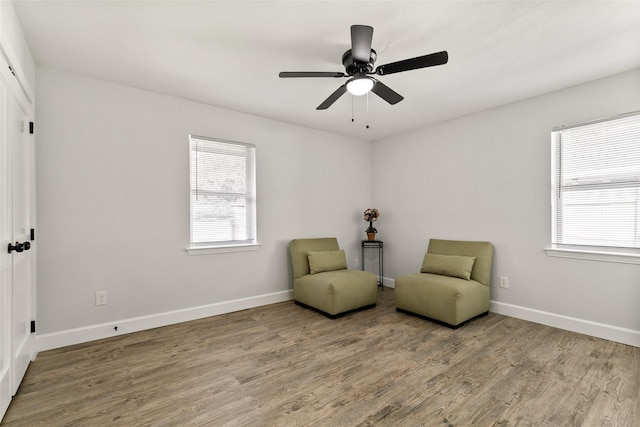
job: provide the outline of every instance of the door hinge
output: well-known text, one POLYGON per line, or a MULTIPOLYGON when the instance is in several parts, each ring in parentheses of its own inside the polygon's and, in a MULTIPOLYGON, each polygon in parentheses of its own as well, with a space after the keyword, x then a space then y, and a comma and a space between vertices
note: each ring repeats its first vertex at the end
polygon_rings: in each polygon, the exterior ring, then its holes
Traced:
POLYGON ((29 132, 30 134, 34 134, 34 122, 31 122, 30 120, 29 125, 29 132))
POLYGON ((36 229, 32 228, 30 230, 30 240, 33 241, 35 240, 35 230, 36 229))
POLYGON ((31 333, 35 333, 36 331, 36 321, 34 320, 33 319, 30 323, 30 329, 31 333))

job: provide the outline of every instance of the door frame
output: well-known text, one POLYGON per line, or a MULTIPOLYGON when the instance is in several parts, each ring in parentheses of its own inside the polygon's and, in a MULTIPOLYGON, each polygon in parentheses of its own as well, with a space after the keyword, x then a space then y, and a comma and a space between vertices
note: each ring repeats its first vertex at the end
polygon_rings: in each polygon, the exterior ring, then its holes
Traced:
MULTIPOLYGON (((0 421, 18 387, 24 372, 15 372, 16 365, 15 361, 16 355, 22 359, 20 370, 25 371, 30 361, 35 360, 37 353, 37 344, 35 334, 31 332, 31 321, 36 321, 36 250, 34 242, 30 242, 32 246, 28 255, 31 259, 28 274, 30 278, 29 287, 25 292, 28 296, 24 307, 27 312, 24 320, 28 323, 22 326, 30 329, 20 347, 23 352, 19 355, 15 353, 14 326, 15 311, 13 269, 15 256, 7 254, 7 242, 3 238, 0 249, 4 252, 0 259, 0 271, 9 271, 8 284, 0 284, 0 333, 2 340, 0 344, 0 379, 4 379, 0 384, 0 421)), ((0 200, 0 212, 2 216, 11 215, 7 220, 11 225, 11 242, 14 243, 13 214, 13 183, 14 141, 10 140, 7 123, 10 100, 15 102, 23 122, 20 137, 20 143, 26 143, 26 162, 30 170, 26 178, 29 191, 27 203, 27 229, 35 228, 35 140, 30 123, 33 122, 34 110, 31 97, 26 94, 15 73, 6 58, 0 45, 0 84, 2 88, 0 99, 2 104, 0 130, 5 147, 6 163, 0 162, 0 176, 4 182, 7 177, 5 200, 0 200)), ((1 281, 7 279, 0 277, 1 281)))

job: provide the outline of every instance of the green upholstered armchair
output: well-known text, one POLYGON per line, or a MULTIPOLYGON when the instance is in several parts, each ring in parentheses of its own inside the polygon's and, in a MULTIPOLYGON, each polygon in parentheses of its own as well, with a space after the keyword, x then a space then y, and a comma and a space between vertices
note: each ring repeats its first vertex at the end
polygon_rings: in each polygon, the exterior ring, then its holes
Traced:
POLYGON ((475 317, 488 313, 490 305, 490 279, 493 256, 493 245, 488 242, 460 241, 431 239, 423 263, 420 273, 397 277, 395 281, 395 302, 397 310, 420 315, 438 321, 454 328, 475 317))
POLYGON ((324 313, 330 317, 334 317, 352 310, 371 307, 375 306, 377 298, 377 278, 373 273, 348 269, 344 251, 340 249, 336 238, 315 238, 313 239, 294 239, 289 244, 289 252, 292 267, 294 299, 296 303, 314 308, 324 313))

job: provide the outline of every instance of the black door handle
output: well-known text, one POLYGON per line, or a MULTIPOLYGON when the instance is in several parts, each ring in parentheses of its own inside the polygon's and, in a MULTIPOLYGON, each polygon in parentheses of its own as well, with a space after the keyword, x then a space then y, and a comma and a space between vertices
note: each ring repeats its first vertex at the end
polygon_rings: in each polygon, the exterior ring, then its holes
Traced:
POLYGON ((31 243, 27 241, 22 243, 16 242, 15 246, 10 243, 8 245, 8 252, 9 254, 13 252, 13 251, 18 252, 22 252, 30 249, 31 247, 31 243))
POLYGON ((13 251, 18 252, 23 252, 24 248, 24 246, 22 243, 16 242, 15 246, 10 243, 8 245, 8 252, 10 255, 13 251))

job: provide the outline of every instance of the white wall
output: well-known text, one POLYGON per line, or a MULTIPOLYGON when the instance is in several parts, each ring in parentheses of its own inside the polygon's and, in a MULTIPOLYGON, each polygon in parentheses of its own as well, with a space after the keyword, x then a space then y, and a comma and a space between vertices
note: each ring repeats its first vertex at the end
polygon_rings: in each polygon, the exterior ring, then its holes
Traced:
MULTIPOLYGON (((616 340, 609 332, 621 329, 623 342, 640 343, 640 315, 636 314, 640 293, 640 266, 548 257, 543 250, 550 238, 550 131, 552 127, 640 109, 640 69, 371 143, 347 138, 40 67, 36 72, 37 104, 38 264, 38 335, 46 337, 86 329, 91 331, 75 340, 99 338, 114 333, 100 325, 116 325, 131 319, 276 293, 286 293, 290 286, 286 244, 291 238, 335 235, 347 251, 350 263, 359 256, 359 241, 363 236, 362 210, 373 205, 382 211, 378 237, 385 241, 385 276, 389 278, 418 271, 429 237, 493 241, 496 249, 492 283, 492 310, 616 340), (256 143, 258 164, 258 222, 261 250, 254 252, 189 256, 183 251, 188 242, 188 133, 256 143), (109 305, 94 307, 94 291, 108 290, 109 305), (511 288, 507 290, 497 288, 497 275, 509 276, 511 288)), ((65 344, 65 339, 49 342, 49 347, 65 344)))
POLYGON ((537 320, 568 316, 576 323, 596 322, 606 327, 628 329, 631 335, 640 334, 640 266, 594 261, 551 258, 542 249, 550 243, 550 132, 553 127, 632 111, 640 109, 640 69, 630 72, 377 141, 373 144, 373 204, 383 212, 378 224, 379 237, 385 241, 385 276, 391 278, 419 271, 429 238, 491 241, 496 246, 491 288, 494 310, 517 307, 511 314, 527 317, 539 310, 543 312, 537 320), (497 287, 498 275, 509 276, 510 289, 497 287))
MULTIPOLYGON (((37 152, 39 281, 38 290, 39 335, 45 336, 140 317, 284 291, 290 288, 287 244, 291 238, 335 236, 346 251, 351 265, 359 253, 359 240, 364 236, 361 213, 371 202, 371 150, 370 143, 70 74, 53 69, 37 67, 37 152), (254 252, 188 256, 184 250, 189 240, 189 206, 188 137, 189 133, 256 144, 257 151, 258 239, 262 246, 254 252), (108 305, 97 307, 93 304, 96 290, 108 290, 108 305)), ((103 330, 87 338, 98 338, 109 334, 103 330)), ((49 343, 45 348, 65 343, 49 343)))

